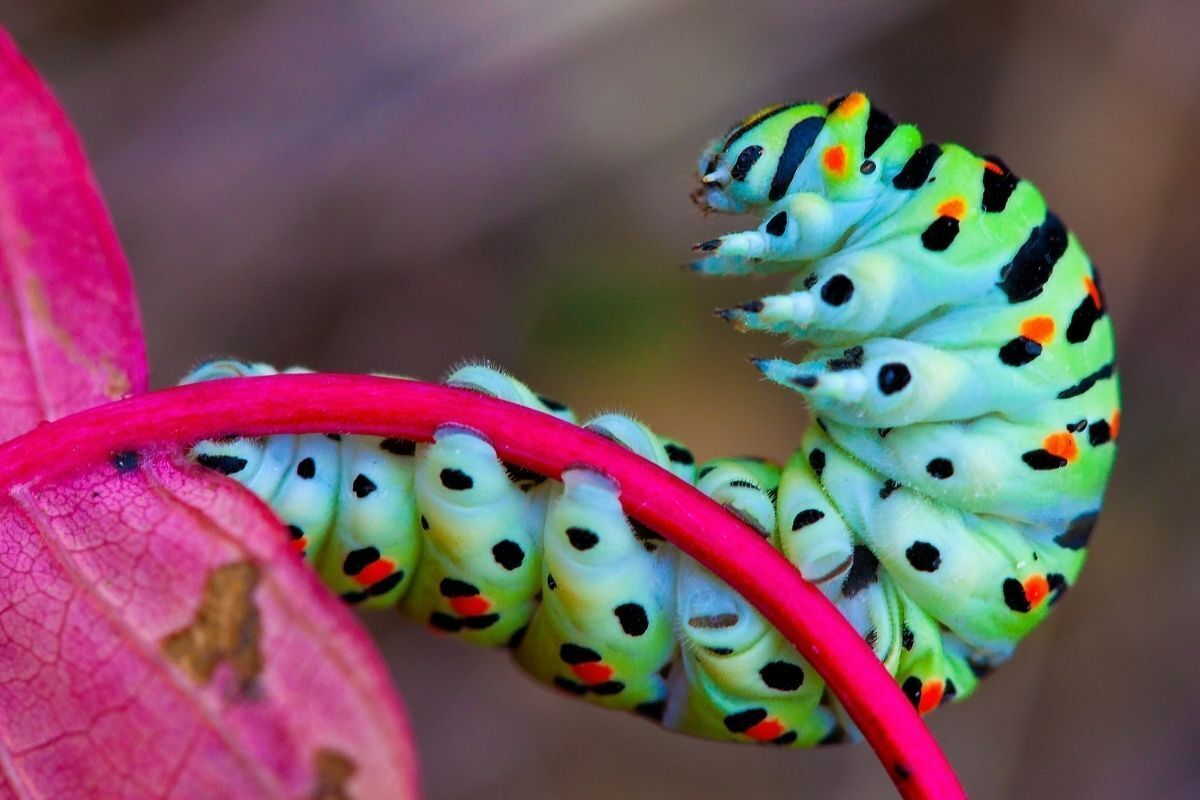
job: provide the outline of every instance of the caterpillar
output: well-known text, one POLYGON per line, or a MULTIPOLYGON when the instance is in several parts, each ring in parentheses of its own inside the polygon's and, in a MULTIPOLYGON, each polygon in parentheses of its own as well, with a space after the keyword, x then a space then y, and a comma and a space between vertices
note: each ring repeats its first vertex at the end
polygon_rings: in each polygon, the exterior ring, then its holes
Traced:
MULTIPOLYGON (((582 424, 686 479, 754 527, 830 599, 861 634, 921 713, 969 695, 1077 580, 1113 462, 1120 415, 1112 326, 1094 266, 1036 189, 995 156, 980 157, 957 145, 925 143, 915 126, 897 123, 857 91, 829 102, 775 105, 741 121, 703 150, 694 200, 704 211, 755 214, 760 226, 699 243, 691 270, 703 275, 793 274, 786 291, 717 311, 740 330, 773 333, 814 345, 806 360, 751 359, 765 377, 804 396, 814 421, 785 465, 745 457, 698 463, 686 447, 621 414, 602 414, 582 424)), ((445 426, 429 444, 349 435, 230 437, 198 443, 190 453, 197 462, 242 483, 270 503, 326 584, 352 604, 398 609, 419 623, 479 644, 510 647, 530 675, 589 702, 637 712, 673 730, 718 739, 807 747, 857 737, 853 725, 800 654, 734 591, 621 510, 619 488, 601 473, 576 467, 555 481, 502 462, 488 442, 470 430, 445 426)), ((453 372, 446 381, 576 422, 572 412, 493 367, 472 363, 453 372)), ((275 372, 267 365, 224 360, 201 365, 185 382, 275 372)))

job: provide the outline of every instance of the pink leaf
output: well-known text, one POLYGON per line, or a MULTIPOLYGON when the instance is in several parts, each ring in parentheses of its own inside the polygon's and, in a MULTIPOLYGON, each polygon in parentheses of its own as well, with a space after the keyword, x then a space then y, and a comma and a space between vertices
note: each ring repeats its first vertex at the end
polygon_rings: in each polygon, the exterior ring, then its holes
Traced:
POLYGON ((0 441, 34 427, 41 419, 51 419, 147 389, 144 344, 131 276, 77 137, 48 89, 0 28, 0 387, 0 441))
POLYGON ((151 798, 248 797, 284 798, 417 797, 416 763, 403 715, 378 656, 349 613, 300 566, 270 512, 247 493, 194 477, 194 469, 160 453, 139 458, 130 452, 105 464, 10 486, 0 504, 0 776, 19 797, 151 798))

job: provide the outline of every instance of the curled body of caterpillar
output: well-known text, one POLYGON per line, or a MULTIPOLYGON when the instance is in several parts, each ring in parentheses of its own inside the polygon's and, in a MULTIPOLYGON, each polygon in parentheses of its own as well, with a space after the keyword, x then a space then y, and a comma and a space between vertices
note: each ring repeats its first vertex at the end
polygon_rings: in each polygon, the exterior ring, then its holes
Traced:
MULTIPOLYGON (((805 395, 817 421, 783 469, 754 459, 721 459, 696 468, 690 452, 625 417, 604 414, 586 425, 690 481, 763 533, 856 626, 922 713, 972 692, 980 675, 1004 659, 1076 579, 1113 460, 1119 417, 1111 325, 1094 271, 1076 240, 1047 209, 1039 192, 993 157, 980 158, 955 145, 923 144, 916 127, 896 124, 857 93, 829 103, 779 106, 751 116, 703 153, 697 202, 705 209, 758 214, 761 227, 701 243, 694 269, 704 274, 799 273, 789 291, 720 312, 741 329, 780 333, 818 345, 806 363, 756 359, 766 377, 805 395)), ((742 598, 623 513, 618 490, 603 475, 580 469, 565 472, 561 483, 504 466, 488 443, 469 430, 445 428, 427 445, 366 437, 284 436, 203 442, 194 457, 246 484, 272 504, 326 582, 350 602, 398 608, 422 623, 479 643, 512 646, 521 665, 538 678, 592 702, 638 711, 678 730, 716 738, 807 745, 854 734, 816 673, 742 598)), ((572 420, 570 412, 496 370, 472 365, 456 371, 448 381, 572 420)), ((189 380, 272 372, 262 365, 214 361, 189 380)))

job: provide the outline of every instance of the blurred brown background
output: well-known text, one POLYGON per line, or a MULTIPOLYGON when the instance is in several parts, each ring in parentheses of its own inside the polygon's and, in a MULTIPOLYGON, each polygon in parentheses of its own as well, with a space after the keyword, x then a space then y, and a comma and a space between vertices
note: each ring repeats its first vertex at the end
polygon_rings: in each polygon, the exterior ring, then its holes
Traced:
MULTIPOLYGON (((224 353, 343 371, 382 370, 434 379, 461 358, 492 357, 544 391, 586 410, 621 408, 690 443, 703 455, 754 452, 783 457, 806 422, 798 400, 756 381, 743 355, 771 351, 770 342, 727 332, 707 311, 752 296, 758 286, 698 281, 677 270, 689 243, 732 228, 731 220, 702 220, 687 200, 698 148, 736 118, 770 101, 866 89, 897 117, 920 122, 928 135, 1003 154, 1020 174, 1034 177, 1101 266, 1117 329, 1127 406, 1117 473, 1086 577, 1058 613, 972 701, 937 713, 931 723, 975 798, 1200 796, 1200 698, 1196 678, 1200 556, 1195 493, 1200 345, 1197 215, 1200 211, 1200 5, 1194 1, 950 3, 637 1, 367 2, 296 0, 2 0, 0 17, 51 81, 83 133, 138 279, 157 384, 173 383, 200 357, 224 353)), ((889 784, 865 747, 802 752, 712 744, 668 735, 636 720, 567 701, 525 679, 505 657, 430 637, 385 615, 370 620, 413 712, 430 798, 886 798, 889 784)))

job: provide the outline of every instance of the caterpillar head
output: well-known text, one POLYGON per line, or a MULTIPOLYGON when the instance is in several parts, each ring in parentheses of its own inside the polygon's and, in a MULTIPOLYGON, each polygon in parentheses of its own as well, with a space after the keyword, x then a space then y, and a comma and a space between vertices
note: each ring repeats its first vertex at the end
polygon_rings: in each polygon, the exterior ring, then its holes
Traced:
POLYGON ((745 213, 772 204, 783 196, 808 148, 822 129, 826 113, 824 105, 810 103, 792 103, 765 108, 735 124, 725 136, 712 142, 702 154, 698 165, 701 186, 693 195, 693 199, 702 209, 731 213, 745 213), (797 136, 808 137, 808 147, 798 148, 797 136))

